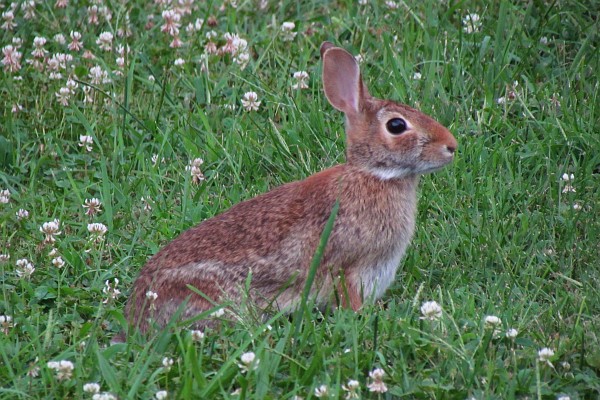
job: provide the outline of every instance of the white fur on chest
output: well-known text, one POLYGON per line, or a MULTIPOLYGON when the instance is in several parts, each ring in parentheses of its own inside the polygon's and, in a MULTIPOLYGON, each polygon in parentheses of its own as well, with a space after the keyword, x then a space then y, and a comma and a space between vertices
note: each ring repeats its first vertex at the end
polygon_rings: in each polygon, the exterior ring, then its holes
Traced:
POLYGON ((391 254, 389 257, 380 259, 377 263, 361 270, 358 275, 364 300, 370 299, 375 300, 381 298, 390 285, 393 283, 398 267, 408 245, 403 245, 391 254))

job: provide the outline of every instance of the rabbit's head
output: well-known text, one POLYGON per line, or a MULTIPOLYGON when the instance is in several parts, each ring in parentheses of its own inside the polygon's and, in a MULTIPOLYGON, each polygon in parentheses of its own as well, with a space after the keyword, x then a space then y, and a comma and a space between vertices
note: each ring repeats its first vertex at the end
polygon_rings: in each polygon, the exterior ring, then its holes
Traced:
POLYGON ((325 95, 333 107, 345 113, 346 117, 347 151, 347 163, 370 172, 382 179, 391 179, 431 172, 441 168, 452 161, 457 147, 457 141, 446 128, 428 116, 406 105, 389 100, 383 100, 372 97, 362 80, 358 63, 354 57, 344 49, 336 47, 327 41, 321 45, 321 53, 323 60, 323 82, 325 95))

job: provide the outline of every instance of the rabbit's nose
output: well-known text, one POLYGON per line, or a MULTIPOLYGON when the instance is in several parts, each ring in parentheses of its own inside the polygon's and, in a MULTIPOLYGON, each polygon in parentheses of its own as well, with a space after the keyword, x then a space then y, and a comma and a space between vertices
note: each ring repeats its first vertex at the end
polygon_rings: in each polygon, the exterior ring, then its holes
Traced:
POLYGON ((454 151, 455 153, 457 147, 453 145, 446 145, 446 150, 451 153, 454 154, 454 151))

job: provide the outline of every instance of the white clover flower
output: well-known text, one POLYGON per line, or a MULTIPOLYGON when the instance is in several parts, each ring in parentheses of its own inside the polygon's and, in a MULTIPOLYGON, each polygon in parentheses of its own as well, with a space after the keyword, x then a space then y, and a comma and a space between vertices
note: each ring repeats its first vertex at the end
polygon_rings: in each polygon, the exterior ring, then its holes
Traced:
POLYGON ((4 190, 0 190, 0 203, 5 204, 9 203, 10 201, 11 194, 9 190, 7 189, 2 189, 4 190))
POLYGON ((251 364, 255 359, 255 353, 251 352, 247 352, 247 353, 242 354, 240 358, 241 358, 242 363, 247 364, 251 364))
POLYGON ((183 42, 180 38, 179 36, 174 36, 173 39, 169 45, 169 47, 174 48, 178 48, 182 47, 184 43, 183 42))
POLYGON ((110 77, 108 76, 108 72, 102 69, 103 68, 97 65, 91 68, 90 69, 88 76, 90 78, 91 84, 96 85, 110 83, 111 81, 110 77))
POLYGON ((8 335, 9 332, 12 327, 14 327, 13 320, 12 316, 4 315, 0 315, 0 328, 4 334, 8 335))
POLYGON ((16 216, 17 220, 21 220, 25 219, 29 217, 29 213, 27 210, 23 209, 19 209, 16 213, 16 216))
POLYGON ((85 199, 84 203, 82 207, 86 209, 85 215, 92 216, 101 211, 102 202, 97 198, 92 198, 90 199, 85 199))
POLYGON ((71 94, 71 90, 67 87, 61 87, 58 92, 55 93, 56 99, 59 104, 63 106, 67 106, 69 105, 69 101, 71 94))
POLYGON ((242 70, 246 67, 250 59, 250 54, 247 52, 242 52, 240 53, 235 55, 233 59, 234 62, 239 65, 242 70))
POLYGON ((315 393, 315 397, 321 398, 326 397, 328 397, 329 393, 329 391, 327 385, 320 385, 319 387, 315 388, 314 393, 315 393))
POLYGON ((171 370, 170 369, 174 363, 174 361, 172 358, 164 357, 162 361, 162 363, 163 367, 167 370, 171 370))
POLYGON ((74 369, 74 365, 71 361, 65 360, 59 361, 51 361, 47 363, 48 368, 55 370, 56 374, 58 380, 67 380, 72 377, 72 373, 74 369))
POLYGON ((117 53, 122 57, 125 57, 125 55, 130 53, 130 46, 128 45, 123 46, 122 44, 119 44, 116 48, 117 53))
POLYGON ((281 27, 282 36, 282 40, 285 41, 293 41, 297 34, 297 32, 294 32, 295 27, 295 23, 291 22, 284 22, 281 27))
POLYGON ((575 211, 578 211, 582 209, 582 208, 581 204, 577 203, 574 203, 573 206, 572 206, 575 211))
POLYGON ((93 151, 92 150, 93 141, 93 137, 88 135, 80 135, 79 147, 85 147, 85 149, 89 152, 93 151))
POLYGON ((62 268, 65 264, 65 263, 61 256, 59 256, 52 259, 52 264, 56 267, 58 268, 62 268))
POLYGON ((219 50, 220 53, 225 53, 230 54, 234 56, 247 50, 248 44, 246 40, 242 38, 240 38, 238 34, 233 34, 229 32, 226 32, 223 37, 226 41, 225 45, 222 46, 219 50))
MULTIPOLYGON (((60 61, 57 58, 54 54, 51 58, 47 59, 46 64, 47 70, 51 71, 52 72, 58 72, 61 67, 60 61)), ((59 74, 55 76, 50 76, 50 79, 59 79, 63 76, 59 74)))
POLYGON ((575 193, 576 191, 576 189, 570 184, 568 183, 563 187, 562 192, 563 193, 567 193, 571 192, 575 193))
POLYGON ((88 232, 92 235, 92 239, 97 241, 101 241, 106 233, 107 233, 108 228, 102 223, 91 223, 87 225, 88 232))
POLYGON ((539 42, 543 45, 547 45, 549 42, 548 37, 544 36, 542 37, 541 37, 539 42))
POLYGON ((240 369, 243 373, 251 371, 257 369, 260 362, 260 360, 256 358, 256 356, 254 352, 249 352, 242 354, 240 358, 242 364, 238 364, 238 365, 240 369))
POLYGON ((413 80, 421 80, 422 78, 422 74, 419 72, 415 72, 413 75, 413 80))
POLYGON ((112 49, 113 35, 111 32, 104 32, 99 35, 99 37, 96 41, 96 43, 100 48, 101 49, 105 51, 111 51, 112 49))
POLYGON ((35 8, 36 4, 35 0, 27 0, 23 2, 21 6, 24 12, 24 14, 23 18, 27 20, 34 19, 35 19, 36 15, 35 14, 35 8))
POLYGON ((512 328, 511 328, 507 330, 506 335, 507 338, 512 340, 516 338, 518 336, 518 332, 516 329, 512 328))
POLYGON ((26 259, 20 259, 16 261, 16 265, 17 267, 16 272, 19 278, 24 278, 29 279, 35 270, 35 268, 31 262, 30 262, 26 259))
POLYGON ((241 102, 243 106, 246 111, 256 111, 258 110, 261 103, 258 99, 258 95, 254 92, 250 91, 252 92, 246 92, 243 96, 241 102))
POLYGON ((479 15, 475 13, 471 13, 464 17, 462 23, 463 21, 463 31, 469 34, 476 32, 478 32, 482 24, 479 15))
POLYGON ((555 354, 553 350, 549 348, 543 348, 538 351, 538 360, 543 363, 547 363, 550 366, 552 366, 550 360, 554 355, 555 354))
POLYGON ((425 319, 433 321, 440 319, 442 315, 442 308, 437 302, 433 301, 429 301, 423 303, 420 309, 422 315, 421 319, 425 319))
POLYGON ((501 319, 498 317, 493 315, 489 315, 484 318, 484 322, 486 326, 494 328, 500 325, 501 323, 501 319))
MULTIPOLYGON (((151 158, 152 164, 156 166, 157 165, 159 161, 159 157, 158 154, 153 154, 151 158)), ((165 161, 166 161, 164 157, 161 157, 160 161, 161 163, 165 163, 165 161)))
POLYGON ((125 66, 125 58, 123 57, 117 57, 116 60, 115 59, 118 69, 114 71, 113 71, 116 75, 123 76, 123 70, 125 66))
POLYGON ((546 248, 548 249, 544 249, 543 252, 544 255, 550 257, 555 255, 556 253, 556 251, 555 250, 551 248, 546 248))
POLYGON ((376 368, 368 374, 372 381, 367 386, 370 392, 383 393, 387 392, 387 387, 383 381, 383 378, 385 374, 384 370, 380 368, 376 368))
POLYGON ((191 337, 193 341, 201 341, 203 338, 204 340, 205 334, 200 330, 191 330, 191 337))
POLYGON ((145 295, 147 299, 153 302, 158 298, 158 294, 155 292, 151 291, 147 291, 145 295))
POLYGON ((99 393, 100 389, 100 385, 97 383, 87 383, 83 385, 83 391, 87 393, 99 393))
POLYGON ((561 178, 564 181, 570 181, 574 180, 574 174, 572 174, 564 173, 561 178))
POLYGON ((152 210, 151 201, 149 198, 141 197, 140 200, 144 205, 143 209, 145 212, 149 212, 152 210))
POLYGON ((163 390, 162 391, 158 391, 155 395, 155 399, 158 400, 162 400, 167 399, 168 395, 167 391, 163 390))
POLYGON ((43 37, 38 37, 36 36, 33 41, 34 49, 31 53, 32 56, 36 58, 44 58, 48 52, 48 51, 43 48, 47 41, 47 39, 43 37))
POLYGON ((357 392, 360 387, 360 383, 356 380, 349 380, 347 384, 346 385, 342 385, 342 390, 347 392, 345 399, 356 399, 360 398, 359 393, 357 393, 357 392))
POLYGON ((186 166, 186 170, 190 171, 192 178, 192 183, 197 184, 198 184, 202 181, 206 179, 205 178, 200 167, 204 162, 202 158, 196 158, 192 160, 191 159, 188 166, 186 166))
POLYGON ((82 37, 81 33, 76 31, 71 31, 70 34, 71 42, 68 46, 69 50, 74 51, 80 51, 83 47, 83 42, 81 41, 82 37))
POLYGON ((396 2, 392 0, 388 0, 384 2, 388 8, 392 10, 399 8, 399 4, 396 2))
POLYGON ((177 66, 183 66, 185 64, 185 60, 181 58, 177 58, 174 62, 174 65, 177 66))
POLYGON ((297 82, 293 84, 292 88, 295 89, 305 89, 309 88, 307 81, 309 78, 308 72, 304 71, 296 71, 298 72, 294 72, 293 77, 296 81, 297 82))
POLYGON ((27 372, 27 376, 34 378, 39 376, 40 367, 36 364, 39 360, 39 359, 37 356, 34 361, 30 363, 30 367, 28 371, 27 372))
POLYGON ((550 99, 550 103, 558 110, 559 110, 561 106, 560 95, 557 93, 553 93, 553 94, 550 99))
POLYGON ((8 254, 0 254, 0 264, 7 263, 10 259, 10 255, 8 254))
POLYGON ((105 280, 105 286, 103 289, 103 293, 108 297, 102 302, 105 303, 105 304, 112 300, 117 299, 121 292, 117 287, 119 282, 119 278, 115 278, 112 285, 111 283, 110 285, 109 280, 105 280))
POLYGON ((66 83, 66 87, 70 90, 72 94, 74 94, 79 85, 78 84, 74 79, 69 78, 66 83))
MULTIPOLYGON (((13 37, 12 38, 12 44, 17 48, 21 48, 21 47, 23 44, 23 39, 19 37, 15 36, 13 37)), ((17 3, 12 3, 13 5, 17 3)))
POLYGON ((225 313, 225 309, 223 308, 221 308, 210 314, 211 317, 218 318, 222 317, 225 313))
POLYGON ((8 72, 18 72, 21 68, 21 63, 22 53, 17 50, 19 49, 11 45, 7 45, 2 48, 2 53, 4 57, 1 61, 2 65, 4 66, 4 70, 8 72))
POLYGON ((374 379, 375 380, 382 380, 384 375, 385 375, 385 371, 384 370, 380 368, 377 368, 375 369, 369 373, 370 378, 374 379))
POLYGON ((39 231, 45 234, 45 243, 55 243, 55 236, 61 234, 60 227, 60 222, 57 218, 52 221, 46 222, 42 224, 39 231))
POLYGON ((162 16, 165 22, 161 27, 161 31, 173 37, 178 36, 179 34, 181 15, 177 10, 169 9, 171 10, 166 10, 162 12, 162 16))
POLYGON ((69 54, 61 53, 56 53, 53 57, 55 58, 58 63, 60 69, 66 69, 69 64, 73 61, 73 56, 69 54))
POLYGON ((200 18, 197 18, 195 22, 193 23, 190 22, 186 27, 186 32, 190 34, 192 34, 197 32, 201 30, 204 23, 204 20, 200 18))
POLYGON ((17 25, 14 21, 15 16, 13 10, 9 10, 2 13, 2 17, 4 21, 2 25, 0 27, 5 30, 8 31, 12 31, 17 25))

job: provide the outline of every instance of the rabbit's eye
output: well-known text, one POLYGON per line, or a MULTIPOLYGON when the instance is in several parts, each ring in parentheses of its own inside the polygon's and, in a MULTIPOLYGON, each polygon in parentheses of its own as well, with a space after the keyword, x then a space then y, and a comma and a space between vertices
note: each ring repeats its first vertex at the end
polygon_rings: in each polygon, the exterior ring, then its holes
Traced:
POLYGON ((394 118, 390 120, 386 123, 386 127, 389 132, 394 135, 398 135, 403 133, 407 128, 407 125, 404 119, 398 118, 394 118))

